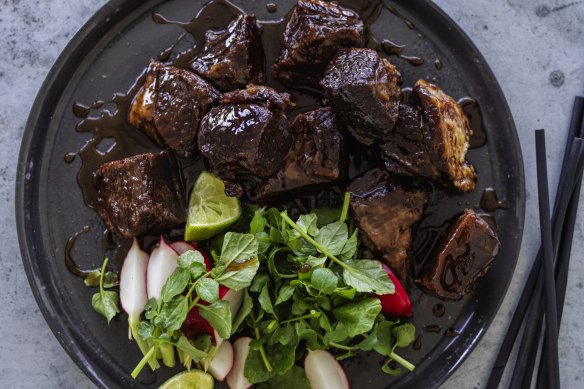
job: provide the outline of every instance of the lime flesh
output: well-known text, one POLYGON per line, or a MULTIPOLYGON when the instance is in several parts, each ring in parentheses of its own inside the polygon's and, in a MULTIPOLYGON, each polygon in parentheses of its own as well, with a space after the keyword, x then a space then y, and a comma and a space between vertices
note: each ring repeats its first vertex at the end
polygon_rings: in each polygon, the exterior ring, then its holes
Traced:
POLYGON ((211 375, 199 370, 192 370, 179 373, 168 380, 161 385, 158 389, 214 389, 214 381, 211 375))
POLYGON ((209 172, 203 171, 198 178, 193 188, 189 203, 189 211, 185 233, 185 241, 199 241, 208 239, 223 231, 237 221, 241 215, 241 207, 237 198, 227 196, 224 191, 225 189, 223 181, 209 172))

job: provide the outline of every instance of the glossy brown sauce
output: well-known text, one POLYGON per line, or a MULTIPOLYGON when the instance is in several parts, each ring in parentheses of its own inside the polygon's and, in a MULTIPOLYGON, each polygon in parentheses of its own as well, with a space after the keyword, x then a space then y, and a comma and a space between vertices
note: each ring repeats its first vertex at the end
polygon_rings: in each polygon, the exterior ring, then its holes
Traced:
POLYGON ((459 333, 456 329, 452 328, 446 329, 443 335, 448 338, 454 338, 458 336, 459 334, 459 333))
POLYGON ((446 309, 444 305, 440 303, 439 303, 435 305, 434 304, 432 311, 432 312, 434 316, 439 318, 443 316, 445 313, 446 309))
POLYGON ((66 154, 65 153, 64 159, 65 163, 69 164, 73 162, 74 161, 77 154, 76 152, 71 152, 66 154))
POLYGON ((483 193, 479 204, 480 208, 487 212, 491 212, 495 211, 499 209, 508 209, 510 204, 506 201, 499 200, 495 189, 490 187, 485 189, 483 193))
POLYGON ((434 67, 435 65, 436 70, 442 70, 443 68, 443 63, 440 59, 436 58, 434 62, 434 67))
POLYGON ((422 329, 424 332, 433 333, 439 333, 442 331, 442 327, 440 325, 434 324, 423 325, 422 329))
POLYGON ((470 148, 478 148, 483 146, 488 142, 486 131, 483 124, 483 116, 479 105, 477 101, 469 97, 463 97, 458 101, 469 121, 469 124, 473 134, 470 139, 470 148))
POLYGON ((72 256, 72 251, 74 247, 76 241, 79 235, 90 232, 90 227, 86 225, 83 229, 73 234, 67 241, 65 248, 65 265, 68 270, 73 274, 84 279, 90 274, 91 270, 84 270, 79 267, 75 261, 72 256))
POLYGON ((404 56, 403 52, 406 47, 405 45, 401 45, 392 41, 388 39, 383 39, 381 42, 381 48, 387 55, 392 56, 396 56, 406 61, 413 66, 421 66, 425 62, 423 58, 417 56, 405 55, 404 56))
POLYGON ((266 4, 266 9, 269 13, 273 13, 277 12, 278 8, 277 4, 271 2, 266 4))

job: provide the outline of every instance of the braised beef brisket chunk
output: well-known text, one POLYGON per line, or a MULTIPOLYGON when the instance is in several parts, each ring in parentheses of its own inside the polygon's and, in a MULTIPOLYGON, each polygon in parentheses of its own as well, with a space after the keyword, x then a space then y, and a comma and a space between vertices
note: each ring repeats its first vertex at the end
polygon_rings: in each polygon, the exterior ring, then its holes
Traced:
POLYGON ((495 257, 499 253, 500 243, 496 234, 486 222, 472 210, 467 209, 461 217, 456 221, 442 247, 438 253, 432 267, 421 276, 420 284, 441 298, 449 300, 457 300, 471 292, 477 280, 485 275, 492 265, 495 257))
POLYGON ((426 137, 428 133, 428 128, 422 108, 418 105, 410 105, 401 103, 399 109, 399 116, 395 128, 386 138, 380 146, 381 153, 387 170, 394 174, 413 176, 419 176, 432 179, 439 179, 440 175, 429 154, 435 151, 427 148, 427 142, 426 137))
POLYGON ((351 183, 347 190, 352 195, 350 206, 360 231, 364 244, 376 254, 382 256, 395 273, 404 281, 409 271, 408 250, 412 241, 411 227, 416 223, 421 220, 424 208, 428 200, 428 195, 423 189, 409 189, 394 183, 387 172, 379 169, 373 169, 351 183))
POLYGON ((196 141, 200 120, 213 104, 221 98, 221 93, 206 81, 194 73, 157 62, 151 61, 146 74, 145 83, 133 100, 129 115, 130 123, 143 131, 163 147, 182 152, 192 151, 196 149, 196 141))
POLYGON ((427 125, 426 142, 426 148, 429 152, 429 156, 437 170, 459 190, 465 192, 473 190, 475 186, 476 176, 474 167, 465 160, 469 147, 469 140, 472 133, 468 120, 459 104, 453 98, 442 91, 439 87, 420 79, 414 86, 413 95, 423 109, 423 114, 427 125))
POLYGON ((290 196, 301 191, 304 195, 319 188, 326 184, 332 184, 343 178, 346 171, 345 166, 346 162, 342 134, 337 130, 335 116, 330 108, 323 108, 298 115, 289 130, 294 140, 283 167, 276 174, 265 181, 258 191, 258 202, 263 203, 273 199, 280 198, 284 195, 290 196))
POLYGON ((198 137, 199 152, 206 158, 209 169, 225 181, 227 194, 235 196, 243 196, 243 188, 238 181, 238 175, 249 175, 264 178, 274 175, 281 166, 291 146, 292 138, 287 130, 288 124, 284 111, 291 105, 288 94, 278 92, 268 87, 252 86, 245 90, 232 92, 225 94, 222 104, 212 109, 202 120, 198 137))
POLYGON ((358 14, 351 10, 339 6, 336 1, 306 0, 299 0, 285 29, 281 52, 274 65, 275 77, 285 84, 290 85, 304 84, 317 87, 327 64, 333 57, 339 48, 346 47, 362 47, 364 42, 364 25, 358 14))
POLYGON ((221 89, 227 91, 243 88, 248 84, 263 84, 264 57, 259 28, 254 15, 243 14, 230 23, 226 30, 217 31, 211 30, 207 31, 205 36, 206 42, 203 50, 191 63, 191 68, 199 75, 211 81, 221 89))
POLYGON ((176 165, 167 152, 156 154, 151 153, 138 155, 121 160, 105 163, 94 173, 93 182, 97 198, 97 210, 108 229, 123 237, 128 238, 141 235, 147 233, 154 234, 184 223, 186 219, 186 206, 183 189, 176 165))
POLYGON ((394 127, 399 113, 399 101, 401 97, 401 90, 398 84, 400 77, 398 71, 390 62, 383 58, 375 50, 360 48, 341 49, 328 66, 321 84, 330 105, 340 120, 357 140, 368 145, 387 136, 394 127))

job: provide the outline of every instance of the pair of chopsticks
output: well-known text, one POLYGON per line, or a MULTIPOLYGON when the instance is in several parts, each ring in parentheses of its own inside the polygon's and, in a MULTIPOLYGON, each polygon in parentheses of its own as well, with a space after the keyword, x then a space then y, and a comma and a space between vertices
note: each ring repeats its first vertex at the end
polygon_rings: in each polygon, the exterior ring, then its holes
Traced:
POLYGON ((567 284, 569 264, 584 165, 584 97, 576 97, 554 206, 553 216, 550 221, 549 200, 544 130, 536 130, 536 149, 540 216, 542 245, 536 257, 486 386, 487 389, 494 389, 498 387, 516 340, 522 327, 523 331, 509 388, 530 388, 534 373, 537 371, 537 389, 560 389, 558 353, 558 334, 562 316, 567 284), (539 369, 535 369, 536 358, 540 354, 539 369), (541 343, 542 331, 545 335, 541 343))

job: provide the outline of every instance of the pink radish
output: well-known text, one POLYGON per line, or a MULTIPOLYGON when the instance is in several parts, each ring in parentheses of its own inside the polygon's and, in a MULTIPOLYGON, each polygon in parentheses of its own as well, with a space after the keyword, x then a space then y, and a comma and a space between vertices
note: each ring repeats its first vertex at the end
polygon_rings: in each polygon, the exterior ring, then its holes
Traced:
POLYGON ((249 351, 249 345, 252 339, 248 337, 243 337, 236 340, 233 345, 233 351, 234 357, 233 362, 233 366, 226 378, 227 383, 230 389, 248 389, 251 385, 244 375, 244 369, 249 351))
POLYGON ((178 241, 170 244, 171 248, 176 251, 178 255, 181 255, 188 251, 192 250, 196 250, 196 248, 191 244, 187 242, 182 241, 178 241))
POLYGON ((152 251, 148 265, 147 276, 147 286, 148 298, 160 298, 162 289, 167 280, 178 266, 178 255, 161 237, 159 245, 152 251))
MULTIPOLYGON (((148 300, 146 284, 146 280, 149 258, 147 254, 141 250, 136 239, 134 239, 133 243, 124 261, 120 276, 120 297, 121 305, 128 315, 129 327, 129 338, 134 337, 140 349, 144 355, 149 351, 149 348, 139 334, 137 330, 141 315, 148 300)), ((153 370, 159 366, 155 360, 150 360, 149 363, 153 370)))
POLYGON ((228 340, 224 340, 221 344, 217 346, 217 349, 210 364, 208 368, 208 372, 218 381, 223 381, 231 370, 233 366, 234 362, 234 352, 232 344, 228 340))
POLYGON ((322 350, 309 350, 304 363, 305 373, 310 383, 311 389, 349 389, 349 384, 344 371, 333 355, 326 351, 322 350))
POLYGON ((230 306, 231 314, 232 318, 234 318, 240 308, 243 301, 244 291, 243 289, 237 291, 226 288, 227 289, 226 293, 222 296, 220 296, 221 299, 229 302, 230 306))

